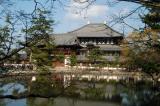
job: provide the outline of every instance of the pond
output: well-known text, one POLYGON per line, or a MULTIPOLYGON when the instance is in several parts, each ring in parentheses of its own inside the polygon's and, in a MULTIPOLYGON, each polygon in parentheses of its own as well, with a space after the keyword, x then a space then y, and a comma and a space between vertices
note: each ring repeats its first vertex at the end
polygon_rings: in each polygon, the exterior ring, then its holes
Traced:
POLYGON ((71 78, 65 79, 64 75, 59 74, 57 75, 48 75, 42 76, 44 75, 32 76, 16 76, 12 77, 0 78, 0 106, 55 106, 160 106, 160 93, 159 89, 156 89, 152 87, 152 83, 150 82, 139 81, 139 82, 132 81, 126 82, 125 80, 115 81, 113 80, 107 81, 103 79, 97 81, 97 80, 93 79, 89 80, 85 79, 78 80, 77 78, 71 78))
POLYGON ((58 97, 54 99, 52 98, 47 99, 45 98, 31 98, 16 100, 5 99, 5 101, 1 101, 0 106, 120 106, 120 104, 113 103, 107 102, 95 101, 79 100, 72 99, 70 98, 58 97))

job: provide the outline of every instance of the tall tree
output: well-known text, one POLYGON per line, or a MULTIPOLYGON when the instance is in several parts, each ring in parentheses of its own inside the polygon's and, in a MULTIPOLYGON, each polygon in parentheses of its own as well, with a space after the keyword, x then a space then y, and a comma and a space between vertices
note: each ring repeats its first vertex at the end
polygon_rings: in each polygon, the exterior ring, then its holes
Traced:
POLYGON ((37 69, 40 70, 48 70, 48 68, 46 67, 52 66, 52 60, 50 56, 54 47, 54 40, 52 36, 53 32, 52 27, 53 21, 49 19, 47 19, 47 15, 50 13, 47 11, 43 11, 39 9, 38 8, 36 16, 32 19, 32 26, 28 29, 23 31, 29 32, 28 33, 29 37, 27 38, 33 41, 29 43, 35 44, 33 46, 29 47, 28 48, 30 52, 30 62, 36 65, 37 69))
POLYGON ((14 36, 15 29, 14 24, 12 21, 12 16, 11 18, 10 14, 7 14, 5 20, 6 18, 5 23, 5 25, 0 27, 0 63, 4 60, 6 59, 4 58, 8 58, 11 53, 15 53, 13 52, 17 50, 15 49, 13 50, 12 48, 14 43, 17 41, 16 36, 14 36))
POLYGON ((145 73, 151 76, 154 82, 157 82, 160 77, 160 62, 158 58, 160 58, 159 56, 160 52, 160 35, 159 37, 160 29, 160 1, 158 0, 132 0, 132 1, 136 2, 135 1, 143 5, 148 11, 148 13, 141 15, 140 16, 142 20, 142 21, 145 25, 145 27, 141 30, 134 31, 131 35, 129 35, 127 39, 124 43, 124 47, 123 56, 125 56, 125 64, 132 70, 140 70, 145 73))
POLYGON ((149 5, 148 3, 144 3, 143 6, 146 7, 147 11, 148 9, 148 13, 142 16, 141 15, 142 21, 143 22, 144 22, 146 26, 146 28, 149 27, 147 28, 151 28, 155 30, 160 30, 160 1, 158 0, 150 0, 150 2, 156 2, 154 4, 156 5, 149 5))
POLYGON ((123 46, 124 46, 122 54, 124 64, 132 71, 140 71, 145 73, 151 77, 155 84, 157 83, 159 78, 160 78, 160 62, 159 57, 160 59, 159 53, 160 55, 160 50, 158 46, 157 48, 157 43, 159 43, 159 40, 158 33, 150 29, 150 30, 145 29, 143 32, 134 32, 130 35, 128 36, 126 41, 125 41, 123 46), (150 33, 150 36, 147 34, 150 33))

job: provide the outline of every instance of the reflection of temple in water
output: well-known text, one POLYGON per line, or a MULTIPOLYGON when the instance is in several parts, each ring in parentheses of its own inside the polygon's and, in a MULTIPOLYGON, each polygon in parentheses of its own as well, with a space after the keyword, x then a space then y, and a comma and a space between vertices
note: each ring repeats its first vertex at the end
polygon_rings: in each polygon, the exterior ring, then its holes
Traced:
POLYGON ((124 74, 82 74, 76 73, 78 74, 74 73, 76 74, 68 73, 70 74, 65 74, 59 73, 61 74, 57 74, 53 75, 53 79, 59 81, 63 84, 64 87, 66 87, 70 86, 72 80, 73 81, 99 81, 103 80, 109 82, 109 81, 113 81, 113 80, 117 82, 121 80, 123 80, 125 82, 134 81, 134 82, 142 80, 150 80, 149 78, 145 78, 140 75, 124 74))

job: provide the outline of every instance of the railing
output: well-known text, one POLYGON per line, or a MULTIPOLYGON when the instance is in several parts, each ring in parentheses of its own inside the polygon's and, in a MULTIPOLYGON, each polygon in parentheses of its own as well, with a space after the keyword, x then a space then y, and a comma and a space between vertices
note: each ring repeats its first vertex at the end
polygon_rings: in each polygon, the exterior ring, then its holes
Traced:
POLYGON ((4 63, 3 68, 8 70, 9 71, 20 71, 33 70, 34 65, 30 64, 5 64, 4 63))

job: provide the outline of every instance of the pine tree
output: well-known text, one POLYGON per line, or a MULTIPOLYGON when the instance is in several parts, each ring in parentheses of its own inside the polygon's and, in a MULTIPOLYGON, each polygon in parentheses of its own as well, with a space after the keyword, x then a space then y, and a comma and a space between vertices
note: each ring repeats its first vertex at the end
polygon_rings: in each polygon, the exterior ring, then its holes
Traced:
POLYGON ((160 7, 148 6, 146 3, 145 6, 148 10, 148 13, 146 15, 142 16, 141 17, 143 22, 145 23, 146 27, 150 28, 154 30, 160 30, 160 7))
POLYGON ((30 52, 30 62, 35 65, 37 70, 48 70, 52 65, 52 59, 50 55, 51 54, 54 47, 54 40, 52 36, 51 36, 53 31, 52 30, 52 26, 51 28, 53 21, 46 18, 49 13, 48 11, 44 11, 38 10, 38 14, 33 18, 31 22, 32 22, 32 26, 27 30, 29 35, 28 39, 32 38, 30 39, 34 42, 31 43, 36 43, 35 45, 29 48, 28 48, 30 52))

